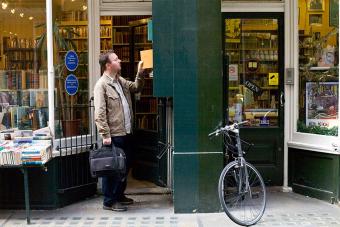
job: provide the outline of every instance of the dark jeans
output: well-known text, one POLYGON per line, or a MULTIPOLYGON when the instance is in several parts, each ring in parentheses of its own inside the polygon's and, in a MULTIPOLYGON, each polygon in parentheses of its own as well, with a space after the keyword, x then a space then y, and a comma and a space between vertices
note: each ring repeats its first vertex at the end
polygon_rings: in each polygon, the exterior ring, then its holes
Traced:
POLYGON ((127 177, 131 164, 131 136, 129 135, 125 135, 127 136, 122 136, 112 137, 112 143, 116 146, 122 148, 125 153, 126 157, 127 164, 127 168, 126 172, 124 176, 118 176, 102 177, 102 189, 104 197, 103 205, 108 206, 112 206, 113 204, 114 203, 118 201, 124 196, 124 192, 126 188, 127 184, 127 177))

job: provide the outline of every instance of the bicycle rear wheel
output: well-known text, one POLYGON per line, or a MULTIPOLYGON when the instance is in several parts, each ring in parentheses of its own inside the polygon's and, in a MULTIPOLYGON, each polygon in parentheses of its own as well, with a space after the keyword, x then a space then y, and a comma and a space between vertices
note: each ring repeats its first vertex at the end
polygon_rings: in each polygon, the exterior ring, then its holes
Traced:
POLYGON ((237 161, 233 161, 224 168, 220 176, 218 190, 220 202, 225 212, 231 220, 240 225, 245 226, 250 226, 255 224, 262 218, 266 205, 266 195, 265 186, 262 178, 256 168, 250 164, 246 162, 246 170, 244 167, 240 167, 237 161), (249 184, 246 183, 246 172, 247 170, 249 184))

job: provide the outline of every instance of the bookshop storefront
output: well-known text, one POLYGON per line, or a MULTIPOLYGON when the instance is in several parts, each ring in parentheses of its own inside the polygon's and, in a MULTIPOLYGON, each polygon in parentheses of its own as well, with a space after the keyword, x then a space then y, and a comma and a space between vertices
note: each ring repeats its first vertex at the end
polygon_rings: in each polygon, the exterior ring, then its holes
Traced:
MULTIPOLYGON (((198 212, 218 211, 217 182, 225 161, 220 139, 209 140, 206 135, 222 122, 248 120, 250 124, 241 129, 242 136, 255 144, 254 151, 248 154, 247 159, 259 169, 267 185, 279 186, 333 202, 340 200, 339 77, 338 67, 339 59, 339 9, 337 0, 301 0, 297 1, 271 0, 258 2, 250 0, 228 1, 152 1, 43 0, 33 1, 7 0, 2 2, 0 13, 0 129, 0 140, 15 138, 15 131, 33 131, 48 128, 53 140, 52 159, 47 162, 47 173, 35 168, 30 174, 31 206, 38 208, 57 208, 96 193, 97 181, 91 178, 88 171, 88 150, 97 140, 93 119, 93 107, 91 101, 94 84, 101 75, 98 59, 99 54, 113 48, 122 61, 122 76, 133 80, 140 57, 140 51, 153 49, 153 73, 146 77, 144 90, 133 99, 134 108, 136 156, 133 171, 134 178, 148 180, 160 185, 172 188, 175 212, 198 212), (174 144, 174 152, 161 152, 158 141, 174 144)), ((21 186, 21 175, 15 170, 1 168, 4 163, 0 163, 0 190, 0 208, 23 206, 23 194, 23 187, 15 187, 16 193, 12 193, 14 187, 3 182, 14 182, 21 186)))

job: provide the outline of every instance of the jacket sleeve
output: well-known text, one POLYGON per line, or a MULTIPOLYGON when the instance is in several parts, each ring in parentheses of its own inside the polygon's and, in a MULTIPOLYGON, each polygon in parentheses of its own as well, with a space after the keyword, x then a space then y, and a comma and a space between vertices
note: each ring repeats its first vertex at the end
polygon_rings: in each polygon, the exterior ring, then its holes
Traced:
POLYGON ((105 90, 103 86, 103 85, 97 83, 94 89, 94 105, 95 109, 94 113, 95 117, 95 122, 99 133, 104 139, 106 138, 111 138, 110 131, 107 120, 107 112, 106 107, 105 90))
POLYGON ((128 88, 130 92, 134 93, 139 92, 143 89, 144 83, 144 77, 141 73, 137 73, 136 77, 134 82, 126 80, 123 78, 122 77, 123 81, 123 82, 127 88, 128 88))

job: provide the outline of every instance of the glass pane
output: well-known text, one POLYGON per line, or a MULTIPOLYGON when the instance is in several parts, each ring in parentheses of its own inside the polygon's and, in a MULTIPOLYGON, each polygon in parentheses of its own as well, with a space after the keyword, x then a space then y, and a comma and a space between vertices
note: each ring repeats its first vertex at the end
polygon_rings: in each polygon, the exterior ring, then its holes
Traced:
POLYGON ((89 85, 88 70, 88 34, 87 1, 73 1, 53 0, 55 16, 53 19, 54 53, 55 75, 56 98, 56 138, 89 134, 89 98, 88 89, 89 85), (74 50, 78 57, 78 65, 74 71, 67 69, 65 62, 65 55, 69 50, 74 50), (75 75, 77 81, 79 86, 75 94, 72 92, 65 90, 65 79, 71 74, 75 75))
POLYGON ((339 84, 339 75, 338 71, 339 57, 339 34, 338 30, 339 26, 339 0, 313 0, 305 1, 299 0, 299 116, 296 129, 300 132, 334 136, 338 135, 338 124, 339 84))
POLYGON ((277 19, 225 19, 226 30, 225 39, 225 50, 228 60, 227 68, 228 74, 228 98, 229 120, 238 122, 248 120, 251 127, 273 127, 278 126, 278 122, 279 110, 278 112, 279 100, 278 45, 278 23, 277 19))
POLYGON ((48 118, 47 66, 46 57, 42 50, 46 50, 46 43, 38 42, 40 37, 45 35, 45 29, 40 25, 45 23, 46 19, 45 14, 45 1, 33 1, 12 0, 10 1, 2 1, 0 12, 0 28, 1 32, 0 47, 0 130, 15 128, 29 130, 35 130, 47 126, 48 118))

